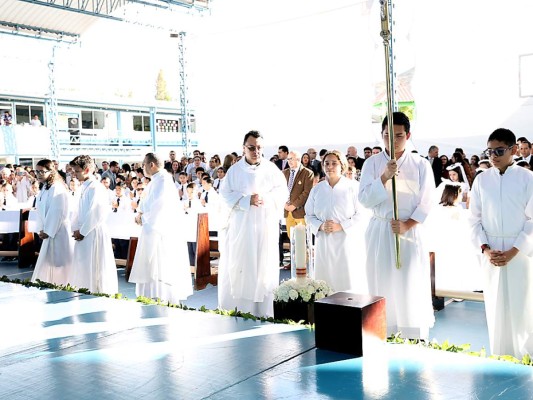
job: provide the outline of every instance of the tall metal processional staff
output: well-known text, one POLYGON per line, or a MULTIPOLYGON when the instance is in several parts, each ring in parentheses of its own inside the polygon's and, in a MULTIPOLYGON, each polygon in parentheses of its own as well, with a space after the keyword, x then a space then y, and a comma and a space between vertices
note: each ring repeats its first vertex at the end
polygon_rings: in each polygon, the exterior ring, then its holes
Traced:
MULTIPOLYGON (((394 98, 393 59, 392 44, 391 19, 388 7, 392 5, 392 1, 388 0, 380 0, 381 36, 383 40, 386 70, 386 83, 388 132, 390 155, 391 160, 396 159, 395 154, 394 142, 393 113, 395 111, 394 98)), ((396 176, 393 176, 392 181, 393 211, 393 216, 395 220, 399 220, 397 193, 396 184, 396 176)), ((400 237, 398 233, 395 234, 396 262, 396 268, 401 268, 400 249, 400 237)))

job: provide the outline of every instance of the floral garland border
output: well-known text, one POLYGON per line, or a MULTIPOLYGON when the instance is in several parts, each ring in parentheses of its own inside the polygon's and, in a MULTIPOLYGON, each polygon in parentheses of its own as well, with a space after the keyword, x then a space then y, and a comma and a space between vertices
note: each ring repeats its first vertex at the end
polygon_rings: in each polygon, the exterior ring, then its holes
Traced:
MULTIPOLYGON (((300 325, 305 327, 310 330, 314 330, 314 324, 304 324, 303 321, 297 322, 288 319, 282 320, 277 320, 273 318, 258 317, 250 313, 245 313, 237 310, 236 308, 232 310, 224 310, 220 309, 212 310, 202 306, 198 309, 179 304, 174 304, 140 296, 134 300, 146 305, 156 305, 192 311, 199 311, 207 313, 241 318, 256 321, 276 323, 283 323, 293 325, 300 325)), ((400 332, 387 338, 387 343, 414 345, 437 350, 465 354, 476 357, 487 358, 486 351, 483 347, 480 351, 470 351, 470 344, 466 344, 458 345, 450 344, 447 340, 440 344, 435 340, 427 341, 416 339, 406 339, 402 337, 400 332)), ((112 295, 101 293, 92 293, 86 288, 77 288, 69 284, 65 285, 57 285, 39 280, 32 282, 28 279, 22 280, 17 278, 12 280, 5 275, 0 278, 0 282, 18 284, 28 287, 35 287, 41 289, 52 289, 78 293, 121 300, 131 300, 119 293, 112 295)), ((521 360, 511 355, 494 355, 487 357, 490 359, 521 364, 527 366, 533 366, 533 358, 527 353, 521 360)))

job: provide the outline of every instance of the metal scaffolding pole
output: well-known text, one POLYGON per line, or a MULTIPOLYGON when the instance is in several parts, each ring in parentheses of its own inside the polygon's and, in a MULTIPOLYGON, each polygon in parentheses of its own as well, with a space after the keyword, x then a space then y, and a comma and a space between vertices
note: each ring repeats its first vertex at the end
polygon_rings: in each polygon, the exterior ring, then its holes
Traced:
POLYGON ((171 37, 178 37, 179 39, 178 47, 179 53, 179 58, 180 94, 180 105, 181 117, 182 147, 184 155, 189 155, 189 143, 190 121, 190 117, 188 107, 187 87, 186 80, 187 79, 185 64, 186 64, 185 57, 185 50, 184 39, 187 33, 182 31, 177 34, 171 34, 171 37))
POLYGON ((49 90, 46 101, 47 107, 47 124, 50 134, 50 152, 52 159, 59 160, 60 153, 59 146, 59 141, 57 129, 58 110, 55 83, 55 73, 56 51, 59 45, 57 44, 52 47, 52 55, 48 64, 49 72, 49 90))

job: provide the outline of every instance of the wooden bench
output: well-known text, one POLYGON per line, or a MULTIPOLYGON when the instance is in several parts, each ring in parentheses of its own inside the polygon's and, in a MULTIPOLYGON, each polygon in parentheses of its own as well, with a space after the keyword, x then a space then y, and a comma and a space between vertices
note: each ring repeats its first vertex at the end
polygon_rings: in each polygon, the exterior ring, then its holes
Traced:
POLYGON ((478 301, 483 302, 484 300, 483 293, 475 292, 460 291, 448 290, 436 290, 435 269, 435 258, 436 256, 434 252, 430 252, 430 263, 431 285, 431 292, 432 296, 433 308, 438 311, 444 309, 445 305, 445 297, 451 298, 455 298, 473 301, 478 301))
MULTIPOLYGON (((218 246, 218 238, 210 237, 209 232, 208 213, 198 214, 197 227, 197 247, 195 264, 195 268, 190 272, 195 274, 194 285, 195 290, 202 290, 209 284, 217 285, 218 279, 218 274, 211 269, 210 257, 219 257, 218 246)), ((138 241, 138 237, 131 237, 129 243, 127 260, 125 260, 126 274, 125 273, 126 281, 129 281, 138 241)))
MULTIPOLYGON (((16 210, 0 211, 0 213, 14 213, 18 212, 18 232, 14 229, 6 229, 13 232, 1 232, 5 234, 11 233, 18 234, 17 246, 17 250, 0 251, 0 256, 13 257, 18 257, 18 268, 26 268, 34 265, 37 259, 36 246, 33 232, 28 231, 28 222, 30 209, 22 209, 20 210, 16 210)), ((7 216, 7 214, 0 214, 0 218, 7 216)))

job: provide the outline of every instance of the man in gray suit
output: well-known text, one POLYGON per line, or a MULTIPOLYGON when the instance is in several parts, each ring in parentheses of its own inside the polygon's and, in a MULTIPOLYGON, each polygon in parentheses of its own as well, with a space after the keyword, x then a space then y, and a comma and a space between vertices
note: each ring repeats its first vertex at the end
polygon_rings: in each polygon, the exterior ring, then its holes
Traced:
POLYGON ((109 169, 108 169, 102 173, 101 177, 103 178, 108 177, 110 180, 110 184, 109 189, 114 190, 116 186, 116 175, 119 171, 119 166, 118 162, 112 160, 109 164, 109 169))

